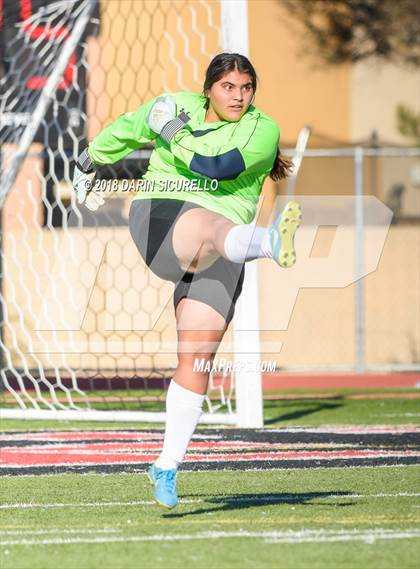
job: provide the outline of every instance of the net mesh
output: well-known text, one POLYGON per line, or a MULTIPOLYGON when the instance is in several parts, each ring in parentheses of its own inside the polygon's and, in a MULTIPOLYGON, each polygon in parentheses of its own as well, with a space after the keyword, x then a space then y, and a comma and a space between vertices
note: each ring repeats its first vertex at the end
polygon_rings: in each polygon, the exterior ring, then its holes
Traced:
MULTIPOLYGON (((219 3, 201 0, 183 1, 126 1, 97 3, 76 50, 71 56, 3 209, 1 265, 1 328, 3 405, 48 409, 96 408, 162 410, 164 389, 176 365, 176 334, 172 303, 172 286, 146 269, 126 228, 131 193, 112 195, 95 215, 76 203, 71 184, 74 161, 90 139, 111 120, 163 92, 183 90, 201 91, 201 81, 209 61, 221 48, 219 3)), ((4 6, 1 94, 2 173, 6 171, 57 60, 87 2, 83 1, 47 3, 33 1, 31 10, 11 3, 4 6)), ((152 147, 139 149, 114 166, 99 169, 97 179, 138 179, 145 172, 152 147)), ((211 379, 208 401, 208 410, 232 410, 234 382, 231 376, 211 379)))

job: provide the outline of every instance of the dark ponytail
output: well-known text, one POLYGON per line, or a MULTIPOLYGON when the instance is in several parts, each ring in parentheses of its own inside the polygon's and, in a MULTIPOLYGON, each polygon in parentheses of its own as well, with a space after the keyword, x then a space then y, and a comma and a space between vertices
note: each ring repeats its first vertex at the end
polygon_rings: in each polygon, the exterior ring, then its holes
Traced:
POLYGON ((273 167, 269 175, 272 180, 277 181, 285 178, 289 176, 292 172, 293 167, 293 163, 291 159, 286 158, 282 156, 279 148, 277 148, 277 152, 273 167))

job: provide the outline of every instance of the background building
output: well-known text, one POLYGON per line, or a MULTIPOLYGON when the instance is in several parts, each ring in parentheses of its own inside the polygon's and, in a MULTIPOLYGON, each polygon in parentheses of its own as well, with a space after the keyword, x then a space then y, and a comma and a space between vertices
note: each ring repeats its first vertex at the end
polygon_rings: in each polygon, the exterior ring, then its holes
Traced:
MULTIPOLYGON (((260 80, 255 103, 276 120, 281 128, 282 148, 293 148, 300 129, 305 125, 312 127, 309 148, 340 148, 355 145, 409 145, 410 141, 398 132, 396 117, 396 105, 404 104, 419 113, 420 89, 419 74, 411 69, 370 59, 357 63, 327 64, 303 43, 302 26, 281 0, 250 0, 248 4, 249 50, 260 80)), ((87 110, 88 138, 92 138, 104 125, 159 93, 185 89, 201 91, 204 72, 212 56, 221 51, 220 6, 218 2, 100 0, 100 34, 85 38, 86 54, 80 64, 87 70, 87 110)), ((364 193, 373 195, 392 206, 396 213, 377 271, 365 278, 365 364, 372 369, 398 367, 410 369, 419 362, 418 225, 420 187, 414 171, 419 159, 407 157, 365 158, 364 193)), ((355 285, 340 289, 301 289, 287 332, 273 330, 272 317, 282 299, 277 296, 283 274, 269 261, 259 261, 259 298, 264 357, 276 359, 279 369, 351 369, 355 362, 355 285), (271 352, 263 345, 283 341, 283 350, 271 352)), ((26 232, 35 240, 42 234, 43 246, 52 254, 68 235, 52 222, 44 231, 47 188, 42 163, 43 146, 39 143, 33 146, 3 210, 3 229, 11 237, 5 240, 5 252, 28 263, 46 289, 52 274, 57 283, 60 277, 51 266, 47 271, 43 256, 28 249, 27 241, 20 237, 26 232)), ((111 239, 114 245, 107 248, 102 267, 114 271, 115 277, 104 283, 98 280, 84 324, 83 336, 102 340, 108 333, 98 331, 103 314, 110 310, 113 288, 121 292, 112 311, 122 317, 124 299, 137 297, 130 272, 116 270, 127 252, 135 253, 125 225, 130 198, 110 199, 94 219, 83 214, 85 225, 98 225, 104 240, 111 239)), ((304 158, 295 190, 297 195, 354 195, 354 164, 352 158, 304 158)), ((71 178, 72 162, 68 161, 68 170, 58 176, 51 166, 47 192, 55 191, 56 207, 69 214, 68 224, 79 223, 79 217, 70 214, 72 197, 71 178)), ((165 286, 151 276, 155 292, 143 296, 150 312, 166 306, 156 338, 175 338, 165 286)), ((6 295, 16 294, 16 306, 25 307, 33 315, 43 301, 30 287, 18 287, 22 266, 12 262, 7 269, 14 275, 4 286, 6 295)), ((288 191, 286 185, 267 180, 264 187, 260 223, 268 223, 276 196, 288 191)), ((327 255, 335 233, 327 229, 319 235, 316 245, 320 256, 327 255)), ((101 358, 111 368, 116 365, 131 365, 126 358, 108 355, 101 358)), ((95 367, 99 361, 97 356, 85 356, 79 367, 95 367)), ((153 354, 156 367, 172 360, 153 354)), ((87 244, 95 234, 87 227, 83 236, 87 244)), ((12 318, 19 322, 18 309, 11 307, 12 318)), ((75 141, 74 156, 79 152, 80 137, 75 141)), ((52 153, 57 160, 62 150, 58 147, 52 153)), ((129 168, 141 160, 136 155, 129 168)), ((62 286, 70 286, 67 276, 62 286)))

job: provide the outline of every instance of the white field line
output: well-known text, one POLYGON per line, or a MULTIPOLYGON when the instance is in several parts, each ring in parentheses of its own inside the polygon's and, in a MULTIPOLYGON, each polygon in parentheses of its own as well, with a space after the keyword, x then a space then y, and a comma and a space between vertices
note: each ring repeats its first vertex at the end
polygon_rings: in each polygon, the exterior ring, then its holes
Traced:
MULTIPOLYGON (((152 448, 136 448, 129 444, 118 444, 118 447, 114 446, 117 443, 112 443, 106 448, 100 449, 92 448, 94 449, 85 448, 80 444, 58 444, 17 447, 13 446, 7 447, 2 447, 1 452, 7 452, 13 454, 34 454, 38 455, 47 454, 60 454, 64 453, 70 455, 98 455, 121 454, 144 455, 156 455, 161 447, 160 441, 152 448)), ((267 452, 289 449, 293 451, 300 450, 315 451, 313 452, 331 451, 332 445, 318 447, 311 447, 303 443, 299 446, 285 445, 281 446, 270 443, 244 443, 232 445, 230 442, 225 445, 220 444, 217 448, 213 447, 205 448, 191 446, 191 453, 203 455, 203 451, 211 451, 221 453, 230 453, 235 451, 252 452, 257 452, 261 449, 267 452)), ((340 445, 342 448, 358 450, 357 446, 353 444, 340 445)))
POLYGON ((408 413, 396 413, 378 414, 374 414, 374 416, 380 416, 395 417, 399 417, 403 416, 408 417, 419 417, 420 415, 420 413, 412 413, 406 412, 408 413))
MULTIPOLYGON (((185 500, 181 499, 181 504, 189 504, 208 503, 213 504, 228 503, 230 504, 248 502, 273 502, 277 503, 313 499, 313 500, 332 499, 353 499, 386 498, 419 497, 420 493, 408 493, 402 492, 400 493, 355 494, 329 494, 322 496, 317 496, 312 493, 306 494, 285 494, 277 496, 271 496, 239 497, 217 497, 206 500, 200 499, 185 500)), ((100 508, 104 507, 139 506, 156 504, 150 500, 142 500, 140 501, 116 502, 57 503, 47 503, 43 504, 31 503, 24 503, 4 504, 0 505, 0 509, 27 509, 36 508, 43 509, 63 507, 78 508, 83 508, 94 507, 100 508)))
POLYGON ((32 535, 55 534, 95 534, 102 533, 106 534, 111 533, 122 533, 122 529, 111 528, 109 529, 67 529, 57 528, 55 529, 26 530, 1 530, 2 535, 22 535, 27 534, 32 535))
POLYGON ((40 540, 27 539, 3 541, 2 546, 21 545, 51 545, 89 543, 136 542, 165 541, 211 540, 235 538, 248 538, 267 540, 283 543, 319 542, 328 541, 362 541, 373 544, 376 540, 407 539, 420 537, 420 530, 415 528, 404 530, 392 530, 379 528, 375 530, 316 530, 252 532, 243 530, 228 532, 200 532, 192 534, 175 534, 171 535, 165 534, 116 536, 88 537, 52 538, 40 540))
POLYGON ((420 531, 416 530, 412 531, 405 531, 383 534, 368 532, 355 535, 351 534, 330 536, 319 536, 315 537, 309 536, 303 536, 295 538, 286 537, 278 538, 269 538, 264 540, 265 543, 277 544, 298 543, 314 543, 337 542, 362 541, 368 544, 373 544, 378 540, 388 540, 401 539, 420 538, 420 531))
MULTIPOLYGON (((1 452, 13 452, 17 454, 26 454, 33 453, 42 454, 61 453, 63 450, 68 453, 100 454, 119 453, 124 452, 144 454, 155 454, 155 450, 160 450, 161 446, 161 441, 137 441, 127 442, 113 441, 80 443, 66 442, 39 444, 37 441, 29 446, 5 446, 1 447, 1 452), (93 448, 84 448, 99 445, 106 447, 101 449, 93 448), (149 448, 143 448, 139 445, 154 445, 149 448)), ((298 450, 309 451, 332 451, 338 444, 333 442, 325 443, 314 442, 316 443, 283 443, 228 441, 225 443, 218 441, 210 441, 218 446, 210 446, 206 448, 201 446, 195 446, 194 442, 190 446, 190 452, 194 454, 200 454, 204 451, 211 451, 216 452, 221 451, 226 452, 235 451, 254 452, 255 450, 266 449, 276 451, 280 450, 285 452, 298 450)), ((360 450, 359 443, 339 443, 339 449, 360 450)), ((196 444, 201 444, 198 440, 196 444)))
POLYGON ((327 425, 316 427, 293 427, 278 429, 270 429, 268 433, 313 433, 340 434, 383 434, 416 433, 420 431, 420 425, 408 424, 410 425, 349 425, 341 426, 327 425))
MULTIPOLYGON (((69 428, 64 431, 60 430, 46 430, 42 432, 35 433, 24 430, 20 431, 16 430, 11 433, 1 434, 0 440, 50 440, 55 441, 64 439, 56 437, 57 434, 70 433, 80 433, 80 439, 85 440, 82 436, 88 436, 89 440, 93 441, 100 438, 101 434, 115 434, 117 440, 119 435, 123 437, 131 436, 139 442, 155 438, 159 440, 163 439, 163 432, 142 432, 135 430, 129 431, 109 430, 81 431, 80 428, 69 428), (98 435, 90 438, 92 434, 98 435)), ((277 429, 267 429, 267 433, 322 433, 335 434, 339 433, 358 434, 403 433, 415 433, 420 432, 420 425, 410 424, 408 425, 347 425, 343 426, 335 425, 326 425, 319 427, 293 427, 277 429)), ((203 434, 197 433, 193 435, 193 440, 208 439, 220 440, 222 436, 218 434, 203 434)), ((78 439, 68 439, 74 441, 78 439)))
MULTIPOLYGON (((43 509, 64 507, 75 508, 87 508, 118 507, 135 506, 152 505, 157 503, 151 500, 141 500, 143 501, 120 502, 104 502, 82 503, 60 503, 34 504, 28 503, 18 504, 4 504, 0 505, 0 509, 30 509, 34 508, 43 509)), ((181 503, 185 504, 194 503, 200 503, 205 502, 202 500, 181 500, 181 503)))

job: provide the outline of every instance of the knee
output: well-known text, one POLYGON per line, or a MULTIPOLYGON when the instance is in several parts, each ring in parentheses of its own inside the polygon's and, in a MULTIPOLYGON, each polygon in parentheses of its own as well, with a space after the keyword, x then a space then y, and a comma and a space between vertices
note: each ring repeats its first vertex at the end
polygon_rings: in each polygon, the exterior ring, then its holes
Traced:
POLYGON ((182 334, 183 338, 178 340, 178 353, 179 361, 188 361, 197 358, 202 358, 212 360, 214 358, 220 343, 220 338, 217 336, 201 338, 198 330, 192 339, 188 334, 182 334))
POLYGON ((218 216, 213 219, 211 227, 211 234, 212 244, 214 248, 218 252, 223 255, 224 253, 224 244, 226 237, 229 232, 235 225, 234 223, 227 219, 220 216, 218 216))
POLYGON ((179 365, 178 367, 183 369, 191 373, 195 373, 206 374, 210 373, 215 355, 214 351, 210 353, 202 350, 195 350, 188 353, 182 353, 182 352, 178 354, 179 365))

